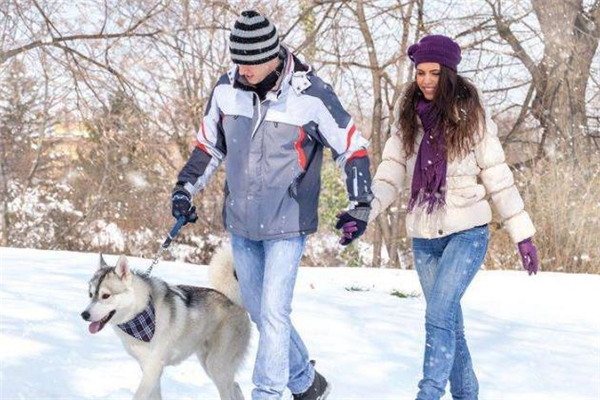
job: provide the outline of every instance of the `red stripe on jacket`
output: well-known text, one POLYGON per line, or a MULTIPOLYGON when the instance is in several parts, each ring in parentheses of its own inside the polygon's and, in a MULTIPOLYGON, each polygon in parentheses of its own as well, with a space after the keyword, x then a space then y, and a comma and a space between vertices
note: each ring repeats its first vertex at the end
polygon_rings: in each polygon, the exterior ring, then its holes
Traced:
MULTIPOLYGON (((198 140, 197 147, 199 148, 206 153, 210 155, 210 152, 209 152, 204 144, 198 140)), ((203 137, 206 142, 208 142, 205 131, 205 126, 204 121, 202 121, 201 128, 201 132, 203 137)))
POLYGON ((367 151, 366 149, 362 149, 355 152, 349 157, 348 161, 349 161, 353 159, 363 157, 367 157, 368 155, 367 151))
POLYGON ((350 148, 352 137, 354 134, 356 130, 356 126, 353 124, 350 128, 347 134, 347 143, 346 152, 350 148))
POLYGON ((304 170, 306 169, 306 155, 302 146, 302 144, 306 136, 306 134, 303 127, 299 127, 299 135, 298 140, 294 143, 294 147, 296 151, 298 154, 298 160, 301 168, 304 170))
POLYGON ((210 155, 210 154, 207 149, 206 146, 199 141, 197 143, 197 147, 206 153, 210 155))

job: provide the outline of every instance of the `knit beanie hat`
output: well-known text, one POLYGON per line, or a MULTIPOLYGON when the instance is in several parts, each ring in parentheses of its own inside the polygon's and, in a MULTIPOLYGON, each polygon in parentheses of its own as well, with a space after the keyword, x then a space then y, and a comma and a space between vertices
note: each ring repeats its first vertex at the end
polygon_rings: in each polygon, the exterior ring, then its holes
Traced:
POLYGON ((256 65, 265 63, 279 56, 280 46, 279 37, 275 26, 265 17, 253 10, 248 10, 242 12, 235 23, 230 35, 229 47, 232 60, 235 64, 242 65, 256 65))
POLYGON ((461 60, 461 50, 459 45, 451 39, 442 35, 430 35, 422 38, 418 44, 414 44, 410 46, 407 52, 409 58, 413 61, 416 66, 424 62, 436 62, 445 66, 457 72, 457 66, 461 60))

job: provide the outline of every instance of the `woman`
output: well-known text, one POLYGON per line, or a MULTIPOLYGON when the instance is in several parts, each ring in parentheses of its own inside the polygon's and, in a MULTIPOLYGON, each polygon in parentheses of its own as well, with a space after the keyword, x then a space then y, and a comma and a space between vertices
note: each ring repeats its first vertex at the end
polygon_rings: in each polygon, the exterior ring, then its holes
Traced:
POLYGON ((460 58, 460 46, 445 36, 431 35, 409 48, 408 55, 416 66, 416 80, 408 85, 397 110, 396 131, 387 142, 373 184, 372 220, 395 200, 403 187, 406 176, 412 177, 411 192, 406 222, 407 233, 412 239, 414 262, 426 300, 426 343, 423 367, 423 378, 420 382, 417 400, 436 400, 442 398, 448 379, 453 399, 478 399, 478 384, 465 338, 460 300, 485 258, 489 236, 487 224, 493 219, 487 197, 493 201, 514 243, 518 245, 524 267, 530 274, 537 273, 538 265, 536 249, 531 239, 535 232, 504 156, 496 126, 482 106, 480 97, 475 86, 456 73, 460 58))

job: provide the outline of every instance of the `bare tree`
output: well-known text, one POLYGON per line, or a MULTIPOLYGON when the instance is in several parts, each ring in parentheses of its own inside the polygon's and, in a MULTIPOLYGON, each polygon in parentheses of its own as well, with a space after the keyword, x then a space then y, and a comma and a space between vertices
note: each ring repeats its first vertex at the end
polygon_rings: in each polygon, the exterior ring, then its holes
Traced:
MULTIPOLYGON (((479 86, 506 143, 533 149, 532 158, 543 163, 518 162, 526 174, 551 161, 552 147, 564 154, 569 151, 579 159, 583 148, 598 149, 600 86, 598 51, 600 0, 482 0, 462 3, 446 0, 316 0, 257 2, 142 0, 91 0, 84 9, 68 0, 9 0, 0 2, 0 75, 4 80, 18 63, 37 81, 35 107, 26 112, 29 150, 21 165, 11 159, 12 136, 4 135, 0 150, 0 183, 3 245, 7 243, 10 215, 7 207, 12 177, 18 176, 21 198, 32 192, 51 193, 41 182, 48 181, 68 191, 69 200, 78 212, 54 216, 49 228, 67 242, 54 245, 76 248, 87 225, 112 221, 127 230, 161 229, 169 222, 168 194, 176 174, 192 149, 213 84, 230 66, 228 39, 230 27, 241 9, 258 7, 278 26, 283 43, 314 67, 314 72, 332 84, 370 142, 373 172, 380 160, 382 148, 391 133, 392 117, 404 84, 412 79, 413 67, 405 51, 424 34, 444 34, 456 38, 464 52, 461 73, 479 86), (55 121, 72 121, 87 128, 88 136, 76 140, 77 154, 68 159, 57 157, 63 145, 52 129, 55 121), (138 178, 147 183, 133 184, 138 178)), ((372 244, 372 265, 381 267, 384 247, 389 255, 389 265, 403 267, 410 250, 405 234, 403 201, 399 199, 370 226, 365 242, 372 244)), ((223 178, 222 170, 197 200, 198 210, 208 219, 186 231, 183 238, 193 247, 192 236, 211 232, 222 233, 220 214, 223 178)), ((322 203, 332 209, 320 213, 327 221, 319 232, 330 235, 336 210, 346 204, 339 174, 335 174, 331 164, 326 164, 322 203)), ((191 259, 204 260, 210 255, 206 249, 191 259)), ((346 252, 353 258, 360 253, 358 246, 346 252)), ((54 190, 54 202, 63 200, 54 190)), ((4 134, 11 125, 4 123, 4 134)), ((514 158, 510 145, 507 154, 514 158)), ((137 245, 135 252, 146 251, 137 245)))
MULTIPOLYGON (((345 65, 349 68, 359 68, 370 75, 369 93, 356 93, 360 101, 368 97, 371 103, 369 127, 371 145, 370 154, 374 170, 380 162, 383 145, 391 133, 390 119, 410 67, 410 63, 406 56, 409 38, 414 27, 413 20, 419 16, 414 13, 421 9, 422 3, 414 0, 384 4, 360 0, 346 6, 351 12, 364 45, 357 47, 359 51, 351 53, 351 59, 347 54, 337 53, 337 65, 345 65), (385 37, 391 47, 380 46, 381 35, 385 37), (400 27, 401 35, 389 35, 400 27)), ((381 252, 384 242, 390 259, 390 266, 400 266, 400 238, 403 224, 402 211, 399 199, 395 205, 380 216, 373 230, 373 266, 381 267, 381 252)), ((366 90, 360 86, 356 90, 366 90)))
POLYGON ((519 16, 509 18, 504 13, 502 0, 486 0, 492 11, 498 35, 510 45, 514 55, 527 69, 531 75, 531 91, 534 95, 528 94, 525 107, 531 107, 533 115, 540 123, 543 130, 537 154, 537 159, 556 148, 569 149, 576 160, 577 144, 580 149, 588 147, 587 139, 586 92, 590 78, 591 65, 597 49, 600 36, 600 1, 597 0, 586 9, 583 0, 532 0, 531 5, 540 26, 539 36, 543 44, 543 56, 539 62, 527 51, 522 41, 514 31, 512 25, 514 20, 520 20, 519 16))

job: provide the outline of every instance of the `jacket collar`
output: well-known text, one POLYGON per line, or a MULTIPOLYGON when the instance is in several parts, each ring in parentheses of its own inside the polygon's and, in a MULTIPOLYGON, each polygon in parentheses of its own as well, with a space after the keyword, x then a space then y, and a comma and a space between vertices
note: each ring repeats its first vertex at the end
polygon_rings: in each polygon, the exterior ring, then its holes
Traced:
MULTIPOLYGON (((303 64, 294 56, 292 52, 283 47, 282 50, 286 53, 283 59, 284 64, 283 71, 274 88, 266 94, 265 100, 277 100, 286 89, 291 85, 294 91, 298 94, 310 87, 311 83, 307 76, 310 73, 312 73, 312 68, 308 65, 303 64)), ((239 76, 238 65, 234 65, 228 72, 230 83, 234 88, 243 90, 240 86, 240 79, 244 79, 239 76)))

